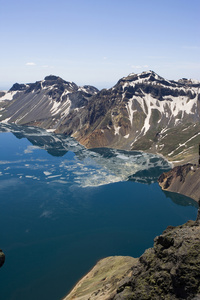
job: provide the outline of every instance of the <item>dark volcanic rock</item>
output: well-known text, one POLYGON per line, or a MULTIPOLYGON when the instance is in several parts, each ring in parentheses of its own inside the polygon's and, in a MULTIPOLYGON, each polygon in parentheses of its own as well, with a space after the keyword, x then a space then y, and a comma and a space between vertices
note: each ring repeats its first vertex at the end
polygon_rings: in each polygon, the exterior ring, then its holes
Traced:
POLYGON ((26 85, 24 84, 15 83, 11 88, 9 91, 21 91, 26 89, 26 85))
POLYGON ((4 263, 5 261, 5 255, 0 248, 0 266, 1 268, 4 263))
POLYGON ((54 75, 48 75, 50 76, 46 76, 44 79, 44 80, 49 81, 56 81, 62 78, 59 77, 54 75))
POLYGON ((0 92, 0 97, 3 97, 6 93, 7 92, 1 91, 0 92))

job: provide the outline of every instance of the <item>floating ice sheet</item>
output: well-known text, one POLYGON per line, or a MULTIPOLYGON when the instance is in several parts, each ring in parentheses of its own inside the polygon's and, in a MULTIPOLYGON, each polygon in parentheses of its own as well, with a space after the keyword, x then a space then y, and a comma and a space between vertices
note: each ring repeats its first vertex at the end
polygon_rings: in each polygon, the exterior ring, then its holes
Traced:
POLYGON ((64 184, 77 185, 81 187, 94 187, 121 181, 126 181, 130 179, 138 181, 138 176, 141 177, 139 181, 148 183, 156 180, 158 175, 170 168, 169 163, 161 157, 151 154, 135 151, 127 151, 104 148, 93 149, 89 150, 85 148, 72 138, 61 135, 56 135, 40 128, 1 124, 0 127, 0 132, 12 132, 14 136, 21 140, 25 137, 26 141, 22 143, 18 142, 19 148, 13 149, 14 153, 11 160, 9 155, 3 160, 0 163, 4 165, 4 170, 0 173, 4 175, 9 166, 9 172, 8 176, 16 177, 21 179, 38 180, 48 183, 58 182, 64 184), (145 170, 149 170, 143 176, 145 170))

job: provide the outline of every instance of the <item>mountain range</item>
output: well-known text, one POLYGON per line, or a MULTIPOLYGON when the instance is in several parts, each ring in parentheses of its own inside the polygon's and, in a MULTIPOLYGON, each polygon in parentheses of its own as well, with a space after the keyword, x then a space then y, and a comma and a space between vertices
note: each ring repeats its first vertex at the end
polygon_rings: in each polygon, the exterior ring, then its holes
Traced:
POLYGON ((87 148, 108 147, 129 150, 140 150, 164 155, 167 159, 175 164, 181 164, 187 162, 197 162, 200 127, 200 96, 199 92, 200 86, 199 81, 184 78, 177 81, 164 79, 153 71, 149 71, 138 74, 131 74, 120 79, 112 88, 99 90, 93 86, 87 85, 80 87, 73 82, 68 82, 57 76, 52 75, 45 77, 42 81, 26 84, 15 83, 10 90, 0 92, 0 122, 14 123, 20 125, 37 126, 53 132, 65 134, 73 137, 87 148))

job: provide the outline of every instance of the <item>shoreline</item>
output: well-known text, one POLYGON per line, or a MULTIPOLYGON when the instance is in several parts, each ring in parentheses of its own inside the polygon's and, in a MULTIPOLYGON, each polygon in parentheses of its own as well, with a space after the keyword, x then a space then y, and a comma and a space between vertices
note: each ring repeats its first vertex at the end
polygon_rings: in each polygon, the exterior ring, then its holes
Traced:
POLYGON ((183 165, 177 166, 172 169, 168 172, 164 173, 158 178, 158 182, 160 187, 164 191, 172 192, 184 195, 192 199, 198 203, 200 199, 200 167, 196 165, 190 164, 185 164, 183 165))

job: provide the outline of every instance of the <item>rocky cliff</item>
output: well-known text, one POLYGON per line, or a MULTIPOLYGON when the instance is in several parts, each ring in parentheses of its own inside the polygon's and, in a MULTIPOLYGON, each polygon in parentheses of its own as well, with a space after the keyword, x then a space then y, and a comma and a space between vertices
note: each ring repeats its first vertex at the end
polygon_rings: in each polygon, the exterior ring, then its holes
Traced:
POLYGON ((70 300, 74 299, 81 300, 91 299, 96 300, 109 300, 111 295, 115 295, 117 289, 122 278, 128 278, 130 275, 132 266, 139 260, 133 257, 115 256, 111 256, 113 257, 108 257, 101 260, 94 267, 87 275, 80 280, 80 281, 74 288, 69 295, 62 300, 70 300))
POLYGON ((175 167, 171 170, 161 175, 158 180, 159 184, 163 190, 179 193, 187 196, 197 201, 197 203, 200 199, 200 167, 196 165, 190 164, 185 164, 187 165, 177 166, 175 167))
POLYGON ((79 142, 88 148, 107 147, 130 150, 143 150, 147 152, 159 153, 175 163, 191 162, 196 159, 200 130, 199 118, 200 108, 200 97, 199 92, 200 82, 184 79, 176 81, 165 79, 152 71, 136 74, 131 74, 119 80, 112 88, 99 91, 94 87, 87 85, 79 88, 75 83, 66 81, 54 75, 47 76, 44 80, 29 84, 16 84, 6 93, 0 93, 0 121, 14 123, 21 125, 30 125, 40 127, 75 137, 79 142))
POLYGON ((73 290, 65 299, 87 300, 90 299, 119 300, 126 300, 130 299, 135 300, 158 300, 163 299, 167 300, 184 299, 200 299, 200 220, 195 221, 189 221, 184 225, 176 227, 169 227, 159 236, 154 239, 154 247, 146 250, 144 254, 137 260, 133 261, 128 261, 128 265, 120 274, 121 268, 117 262, 117 256, 115 259, 115 263, 103 260, 98 263, 90 273, 81 280, 73 290), (119 270, 120 276, 116 279, 115 277, 119 270), (105 263, 106 261, 106 271, 110 270, 110 272, 104 272, 105 263), (119 277, 122 278, 120 282, 119 277), (112 284, 112 290, 110 284, 112 284))

